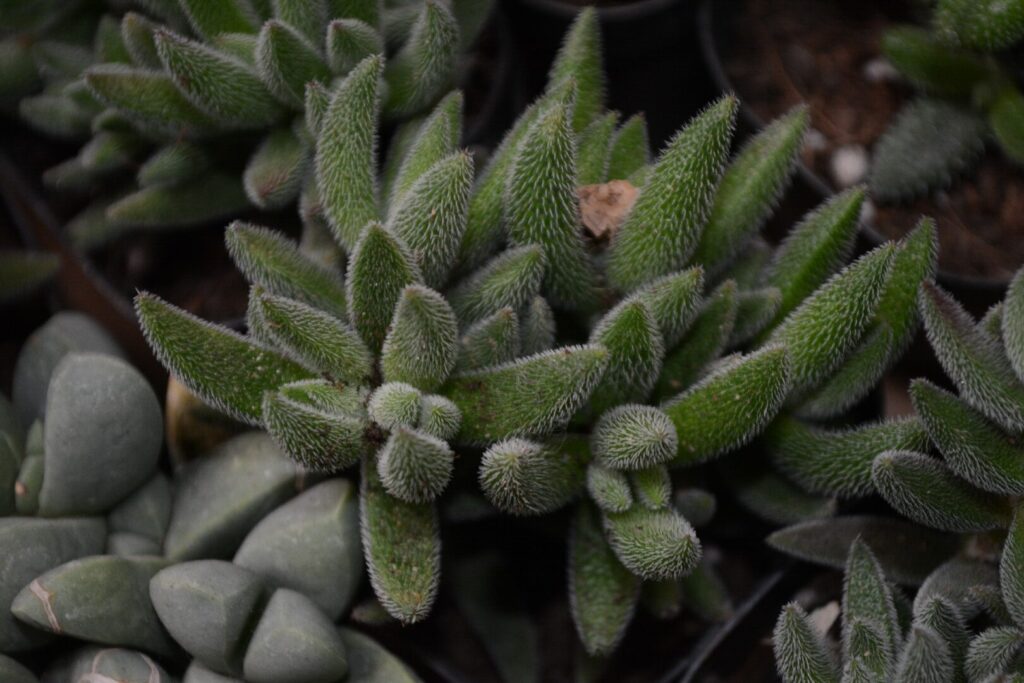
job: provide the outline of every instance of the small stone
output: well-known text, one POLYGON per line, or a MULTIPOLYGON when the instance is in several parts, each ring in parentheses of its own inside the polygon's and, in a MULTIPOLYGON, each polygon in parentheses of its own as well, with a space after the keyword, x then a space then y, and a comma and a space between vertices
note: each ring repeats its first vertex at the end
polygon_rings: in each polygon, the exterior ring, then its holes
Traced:
POLYGON ((866 80, 871 83, 879 83, 896 82, 901 80, 901 74, 892 63, 883 57, 877 57, 865 63, 863 70, 863 74, 866 80))
POLYGON ((236 551, 247 533, 269 512, 297 493, 298 467, 283 454, 269 436, 260 432, 249 432, 227 441, 212 454, 194 461, 183 467, 176 479, 171 518, 164 544, 165 555, 175 561, 203 558, 229 559, 236 551))
POLYGON ((125 498, 154 474, 162 442, 162 416, 157 398, 146 380, 138 371, 120 359, 95 353, 73 353, 67 355, 53 372, 47 402, 47 417, 44 424, 44 476, 39 503, 39 515, 50 517, 91 514, 105 511, 125 498))
POLYGON ((361 581, 363 562, 360 540, 357 489, 346 479, 333 479, 319 484, 266 516, 248 535, 234 558, 235 563, 250 570, 264 578, 270 586, 295 590, 309 598, 332 620, 339 618, 348 606, 361 581))
POLYGON ((4 655, 0 655, 0 681, 7 683, 39 683, 38 678, 29 670, 13 659, 4 655))
POLYGON ((150 584, 150 597, 160 619, 175 640, 189 653, 211 670, 227 675, 240 675, 242 659, 246 645, 245 632, 255 617, 256 611, 264 593, 264 584, 255 574, 225 561, 217 560, 200 560, 171 566, 155 575, 150 584))
POLYGON ((244 683, 241 679, 225 676, 212 671, 204 666, 200 662, 193 661, 185 673, 182 683, 244 683))
POLYGON ((14 652, 24 650, 44 642, 48 635, 17 621, 10 611, 10 606, 19 592, 37 577, 57 566, 81 557, 100 554, 104 551, 106 539, 105 521, 101 518, 78 518, 53 520, 30 518, 2 518, 0 522, 0 652, 14 652))
POLYGON ((280 588, 271 597, 250 641, 243 663, 244 679, 250 683, 335 683, 345 678, 348 668, 344 645, 333 624, 310 600, 298 592, 280 588))
POLYGON ((422 683, 420 679, 401 661, 369 637, 352 629, 341 627, 338 631, 346 649, 349 671, 349 681, 361 683, 422 683))
POLYGON ((172 495, 169 479, 162 473, 158 472, 153 478, 110 511, 108 518, 108 525, 111 532, 126 532, 147 538, 159 548, 155 554, 159 554, 170 519, 172 495))
POLYGON ((833 179, 840 188, 847 188, 862 182, 867 175, 869 168, 869 158, 866 149, 859 145, 848 145, 836 149, 831 158, 830 166, 833 179))
POLYGON ((819 152, 825 150, 828 146, 828 139, 821 131, 812 128, 807 131, 804 142, 805 148, 813 152, 819 152))
POLYGON ((44 683, 135 683, 174 683, 174 679, 162 668, 147 655, 127 649, 85 646, 61 658, 46 669, 42 678, 44 683))
POLYGON ((125 557, 156 556, 161 556, 161 544, 151 539, 141 535, 129 532, 113 532, 108 536, 107 549, 107 554, 125 557))
POLYGON ((15 365, 12 386, 12 398, 22 424, 27 425, 44 416, 46 408, 47 392, 52 373, 64 356, 74 351, 90 351, 124 358, 122 350, 107 332, 88 316, 75 312, 65 311, 54 315, 27 339, 19 354, 15 365))
POLYGON ((40 629, 94 643, 142 650, 164 657, 172 657, 179 653, 177 646, 163 628, 148 598, 150 579, 169 563, 161 558, 130 558, 100 555, 70 561, 46 572, 30 581, 13 600, 11 611, 16 618, 40 629))

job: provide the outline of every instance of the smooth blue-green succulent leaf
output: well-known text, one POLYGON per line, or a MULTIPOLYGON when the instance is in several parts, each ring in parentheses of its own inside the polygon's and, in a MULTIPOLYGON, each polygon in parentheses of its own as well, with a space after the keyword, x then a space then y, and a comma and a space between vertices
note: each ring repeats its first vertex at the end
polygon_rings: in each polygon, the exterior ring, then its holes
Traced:
POLYGON ((607 169, 613 136, 618 119, 618 112, 610 112, 597 118, 579 135, 577 143, 577 185, 582 186, 606 182, 607 176, 607 169))
POLYGON ((181 9, 188 18, 190 25, 196 33, 208 40, 212 39, 223 33, 255 33, 257 29, 257 18, 248 2, 244 0, 223 0, 222 2, 210 3, 205 0, 178 0, 181 9))
POLYGON ((388 221, 388 229, 404 242, 410 250, 428 285, 438 287, 444 285, 453 266, 466 224, 466 211, 473 178, 473 159, 467 152, 456 152, 431 165, 403 195, 401 201, 393 208, 388 221))
POLYGON ((548 350, 554 346, 555 341, 556 325, 552 309, 543 297, 536 296, 520 309, 519 315, 520 325, 520 353, 524 356, 531 355, 548 350))
POLYGON ((317 180, 325 212, 337 240, 345 249, 353 249, 367 223, 379 217, 376 171, 376 130, 380 103, 379 96, 383 59, 379 56, 371 56, 360 62, 335 90, 323 119, 317 140, 316 167, 317 180))
POLYGON ((666 399, 691 386, 726 347, 735 325, 739 302, 736 284, 731 281, 725 281, 703 300, 699 312, 682 339, 667 355, 654 389, 654 396, 659 399, 666 399))
POLYGON ((770 124, 756 136, 747 142, 725 171, 719 184, 707 223, 694 254, 694 262, 702 264, 709 272, 717 272, 737 255, 749 238, 758 233, 786 189, 794 171, 810 117, 806 106, 799 106, 770 124))
POLYGON ((412 254, 403 242, 378 223, 369 223, 350 254, 346 282, 347 306, 349 318, 372 352, 380 352, 385 339, 398 301, 405 286, 422 283, 422 276, 412 254))
POLYGON ((574 626, 586 651, 591 655, 609 654, 616 648, 633 616, 640 593, 640 580, 622 565, 606 541, 597 512, 588 504, 579 504, 574 515, 569 540, 569 597, 574 626))
POLYGON ((382 484, 388 493, 408 503, 425 503, 434 500, 443 492, 452 476, 455 454, 445 441, 420 431, 404 427, 396 427, 377 455, 377 469, 382 484))
POLYGON ((457 368, 459 372, 479 369, 501 364, 513 360, 520 355, 520 333, 518 316, 511 308, 504 308, 470 326, 460 338, 457 368))
POLYGON ((950 295, 936 285, 927 282, 922 285, 918 300, 928 339, 940 363, 967 403, 987 417, 1012 433, 1024 431, 1024 388, 996 340, 978 328, 968 312, 950 295))
POLYGON ((775 626, 772 639, 777 669, 785 683, 839 683, 837 664, 822 638, 803 609, 794 601, 783 607, 775 626))
POLYGON ((260 31, 254 53, 257 72, 266 87, 279 102, 296 111, 303 110, 306 84, 311 81, 330 82, 331 73, 320 50, 316 46, 323 37, 318 35, 316 43, 288 23, 274 19, 264 23, 260 31))
POLYGON ((463 280, 447 293, 447 298, 462 325, 466 326, 486 317, 505 307, 518 310, 536 297, 539 293, 546 265, 544 250, 540 246, 532 245, 504 251, 479 270, 463 280))
POLYGON ((384 74, 384 80, 388 87, 383 109, 390 117, 401 117, 416 113, 432 104, 448 87, 454 76, 459 38, 459 30, 454 16, 446 3, 435 0, 425 0, 408 38, 400 50, 388 62, 384 74))
POLYGON ((953 683, 955 679, 955 663, 949 646, 939 634, 932 629, 921 625, 913 625, 899 659, 893 679, 894 683, 953 683))
POLYGON ((379 601, 392 616, 406 624, 421 621, 430 611, 437 595, 440 578, 440 544, 438 515, 433 503, 408 503, 388 494, 380 481, 375 464, 369 459, 363 463, 360 499, 361 537, 371 584, 379 601))
POLYGON ((940 461, 932 457, 909 451, 888 451, 877 456, 872 466, 872 479, 879 494, 900 513, 922 524, 947 531, 964 532, 977 532, 1008 527, 1010 519, 1010 508, 1007 500, 981 491, 962 481, 940 461))
POLYGON ((636 500, 639 504, 653 510, 668 508, 670 503, 672 482, 668 469, 663 465, 655 465, 650 467, 630 472, 628 476, 634 492, 636 500))
POLYGON ((934 16, 935 26, 943 37, 951 38, 968 48, 988 52, 992 52, 1009 47, 1018 42, 1024 35, 1024 5, 1014 0, 1003 2, 996 0, 981 0, 977 3, 966 0, 940 0, 937 4, 934 16))
POLYGON ((737 292, 737 302, 736 319, 728 343, 729 348, 742 345, 757 337, 775 318, 782 301, 781 291, 773 286, 759 289, 737 292))
POLYGON ((763 460, 744 457, 733 457, 723 461, 720 465, 728 487, 740 505, 761 518, 777 525, 789 525, 834 516, 837 506, 834 499, 810 493, 783 476, 763 460))
POLYGON ((584 486, 586 464, 576 450, 557 440, 545 444, 520 438, 512 438, 493 444, 482 456, 478 477, 481 489, 490 502, 501 511, 517 515, 540 515, 559 509, 576 497, 584 486))
POLYGON ((1004 603, 1015 624, 1019 627, 1024 623, 1024 516, 1019 505, 1014 512, 1012 521, 1000 561, 1000 585, 1004 603))
POLYGON ((876 456, 886 451, 899 450, 925 450, 930 446, 923 422, 915 417, 863 424, 843 429, 828 429, 815 426, 787 416, 774 421, 760 440, 775 466, 784 474, 809 492, 847 498, 859 498, 873 493, 872 464, 876 456))
POLYGON ((370 418, 385 429, 390 430, 400 427, 416 427, 420 418, 422 393, 411 385, 400 382, 389 382, 378 387, 371 396, 367 408, 370 418))
POLYGON ((1005 680, 1000 678, 988 678, 1004 673, 1019 655, 1024 644, 1024 633, 1017 627, 997 626, 986 629, 970 641, 964 665, 965 671, 970 681, 1005 680))
MULTIPOLYGON (((440 101, 428 117, 409 129, 410 138, 393 150, 396 158, 388 160, 394 165, 394 178, 387 194, 387 203, 391 213, 402 204, 404 196, 422 176, 443 159, 450 157, 458 148, 462 127, 463 97, 461 91, 453 91, 440 101), (400 149, 407 145, 407 149, 400 149)), ((461 232, 458 241, 462 241, 461 232)))
POLYGON ((896 655, 902 638, 891 586, 887 581, 882 569, 871 550, 863 541, 858 539, 851 546, 844 576, 843 603, 843 654, 847 660, 860 653, 856 650, 851 625, 857 621, 876 625, 878 640, 876 644, 878 652, 868 663, 881 665, 876 672, 883 681, 894 668, 896 655))
POLYGON ((420 285, 409 285, 402 290, 381 352, 380 365, 384 380, 388 382, 405 382, 425 391, 432 391, 443 383, 455 366, 458 352, 457 339, 458 332, 455 314, 442 296, 433 290, 420 285))
POLYGON ((629 510, 619 513, 605 513, 604 526, 608 542, 617 557, 629 571, 645 580, 661 580, 685 576, 696 567, 702 556, 701 545, 691 524, 677 512, 671 509, 653 510, 635 503, 629 510))
POLYGON ((135 300, 135 308, 144 334, 158 359, 193 393, 220 410, 248 424, 259 425, 261 421, 263 393, 290 382, 312 378, 312 373, 283 355, 255 344, 227 328, 208 323, 148 293, 140 293, 135 300))
POLYGON ((602 414, 594 428, 591 440, 591 445, 596 461, 605 466, 619 470, 639 470, 668 462, 675 456, 678 450, 676 431, 671 419, 668 415, 655 407, 632 404, 617 407, 602 414))
POLYGON ((959 549, 959 540, 956 536, 923 527, 907 521, 890 517, 860 516, 844 516, 803 522, 772 533, 766 540, 771 547, 802 560, 840 569, 845 567, 851 545, 858 537, 871 548, 889 580, 902 584, 920 585, 934 569, 952 557, 959 549))
POLYGON ((607 363, 608 352, 599 346, 586 345, 565 347, 527 357, 506 364, 458 374, 440 392, 454 402, 463 415, 463 425, 456 440, 466 443, 484 444, 510 437, 543 434, 563 424, 583 405, 599 382, 607 363))
POLYGON ((657 279, 634 293, 630 298, 639 300, 646 304, 652 314, 662 334, 666 348, 673 348, 684 336, 699 313, 704 285, 704 274, 702 266, 695 266, 657 279))
POLYGON ((191 103, 226 127, 234 129, 249 129, 262 128, 281 119, 282 110, 258 76, 249 65, 224 53, 166 30, 159 30, 154 37, 158 52, 165 69, 176 85, 191 103))
POLYGON ((894 250, 891 245, 883 245, 862 257, 830 279, 787 316, 772 332, 768 341, 784 345, 789 352, 791 372, 791 391, 798 393, 819 385, 835 370, 855 347, 868 327, 875 313, 889 272, 894 250))
POLYGON ((60 268, 61 262, 58 255, 45 252, 14 250, 1 250, 0 255, 0 301, 5 303, 27 295, 53 278, 60 268))
POLYGON ((505 198, 505 222, 510 242, 515 246, 538 245, 542 247, 548 263, 544 281, 545 294, 556 307, 577 309, 593 307, 596 284, 596 274, 583 240, 576 187, 576 147, 571 127, 572 101, 559 101, 549 107, 533 122, 520 144, 516 158, 509 172, 505 198))
POLYGON ((943 40, 936 32, 918 26, 898 25, 885 30, 881 45, 882 52, 890 63, 909 81, 917 88, 929 93, 949 98, 968 98, 977 84, 993 76, 990 67, 979 56, 943 40))
POLYGON ((738 103, 734 97, 726 96, 700 113, 669 142, 657 161, 628 216, 613 238, 608 257, 607 272, 610 283, 620 290, 630 291, 654 279, 684 267, 695 251, 711 209, 715 190, 723 169, 732 134, 738 103))
POLYGON ((243 175, 243 181, 247 197, 256 206, 265 210, 279 209, 291 204, 298 196, 311 161, 311 151, 307 143, 298 136, 290 126, 284 126, 271 131, 250 158, 243 175))
POLYGON ((677 457, 671 462, 673 466, 690 465, 704 462, 745 444, 762 431, 780 410, 788 390, 790 373, 789 355, 785 347, 769 346, 724 366, 678 396, 663 404, 662 409, 672 420, 678 437, 677 457))
POLYGON ((1024 494, 1024 450, 1015 438, 1010 436, 955 395, 923 379, 917 379, 911 383, 910 394, 915 410, 928 431, 928 435, 943 456, 945 462, 954 473, 979 488, 997 494, 1018 496, 1024 494))
POLYGON ((210 159, 200 145, 185 141, 178 141, 159 148, 140 166, 135 178, 142 188, 158 185, 175 185, 196 177, 208 169, 210 165, 210 159))
POLYGON ((228 251, 236 265, 248 280, 274 294, 303 302, 341 318, 346 316, 346 298, 344 284, 338 273, 327 268, 302 253, 297 245, 277 232, 257 226, 236 221, 226 228, 225 239, 228 251))
POLYGON ((344 75, 351 71, 360 61, 372 55, 384 53, 383 39, 374 27, 358 19, 350 18, 341 18, 330 21, 327 28, 326 49, 327 62, 335 74, 344 75))
POLYGON ((958 104, 941 100, 919 97, 906 105, 876 144, 868 181, 873 194, 883 201, 907 200, 950 184, 955 177, 971 168, 983 151, 987 132, 985 120, 975 112, 958 104))
POLYGON ((644 400, 650 392, 660 372, 665 351, 664 342, 656 320, 643 299, 628 298, 604 315, 595 325, 590 336, 590 343, 603 346, 609 353, 607 368, 590 402, 591 409, 597 414, 622 404, 644 400))
POLYGON ((214 119, 193 105, 177 87, 169 75, 154 70, 133 68, 120 65, 98 65, 89 68, 84 74, 85 81, 98 98, 144 128, 148 128, 167 135, 188 137, 211 133, 219 127, 214 119))
POLYGON ((356 463, 369 450, 365 438, 368 425, 363 418, 318 405, 307 400, 301 400, 284 390, 265 392, 262 405, 262 420, 268 432, 285 453, 304 467, 314 471, 331 472, 346 468, 356 463))
POLYGON ((606 177, 610 180, 618 179, 623 180, 630 178, 635 173, 650 163, 650 146, 647 128, 646 119, 642 113, 633 115, 622 124, 616 132, 612 140, 606 177))
POLYGON ((596 462, 592 462, 588 466, 586 472, 586 487, 589 497, 602 511, 610 513, 617 512, 624 512, 633 506, 634 500, 630 483, 624 472, 606 467, 596 462))

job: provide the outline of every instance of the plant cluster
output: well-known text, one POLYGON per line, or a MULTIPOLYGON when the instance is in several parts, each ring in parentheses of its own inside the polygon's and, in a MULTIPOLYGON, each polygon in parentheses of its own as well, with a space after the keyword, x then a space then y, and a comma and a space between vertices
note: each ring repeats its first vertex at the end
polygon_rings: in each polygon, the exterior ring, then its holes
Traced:
POLYGON ((1019 87, 1020 73, 1008 51, 1024 39, 1024 5, 996 0, 940 0, 934 7, 930 27, 901 26, 890 29, 883 38, 883 52, 887 59, 921 94, 906 106, 876 145, 870 179, 873 194, 883 200, 906 200, 944 187, 957 176, 970 171, 991 138, 1004 155, 1017 164, 1024 162, 1024 96, 1019 87))

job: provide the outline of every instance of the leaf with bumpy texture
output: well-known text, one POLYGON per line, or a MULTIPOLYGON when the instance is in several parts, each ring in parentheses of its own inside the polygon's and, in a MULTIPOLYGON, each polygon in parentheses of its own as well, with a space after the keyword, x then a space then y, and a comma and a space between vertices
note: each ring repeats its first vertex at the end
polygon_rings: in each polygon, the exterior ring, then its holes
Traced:
POLYGON ((520 353, 525 356, 548 350, 554 345, 556 328, 553 312, 544 297, 536 296, 521 309, 519 316, 520 320, 520 353))
POLYGON ((651 510, 635 503, 630 510, 619 513, 609 513, 605 515, 604 524, 608 542, 623 565, 633 573, 646 580, 659 580, 682 577, 691 572, 700 560, 702 552, 700 543, 691 525, 678 512, 668 509, 651 510))
POLYGON ((260 145, 248 162, 243 177, 246 194, 253 204, 264 210, 281 208, 293 202, 298 196, 310 162, 310 148, 294 131, 291 127, 283 127, 271 132, 260 145))
POLYGON ((624 180, 629 178, 635 173, 650 163, 650 148, 646 120, 643 114, 639 113, 632 116, 623 123, 613 138, 608 165, 607 178, 611 180, 619 179, 624 180))
POLYGON ((1013 519, 1000 561, 1000 583, 1004 602, 1015 623, 1020 627, 1024 622, 1024 513, 1019 505, 1014 513, 1013 519))
POLYGON ((437 596, 440 578, 440 544, 438 516, 432 503, 408 503, 393 497, 385 491, 379 479, 373 462, 365 460, 363 464, 360 503, 361 537, 371 584, 377 597, 388 613, 403 623, 415 623, 425 618, 430 611, 437 596))
POLYGON ((317 141, 316 164, 317 179, 326 215, 336 238, 344 248, 353 249, 367 222, 378 219, 378 204, 376 174, 376 149, 380 80, 384 61, 377 55, 361 61, 335 90, 323 119, 317 141))
POLYGON ((548 266, 544 282, 545 293, 556 307, 579 309, 593 307, 596 284, 596 275, 583 241, 576 187, 576 147, 570 123, 572 104, 564 100, 554 103, 538 116, 524 136, 509 174, 505 200, 505 220, 510 242, 517 247, 534 244, 543 247, 548 266))
POLYGON ((383 39, 373 27, 358 19, 340 18, 330 22, 327 29, 326 50, 329 65, 334 73, 342 75, 349 73, 360 61, 372 55, 385 53, 383 39))
POLYGON ((1001 0, 940 0, 936 7, 934 19, 937 29, 946 37, 951 37, 969 48, 990 52, 1011 46, 1024 36, 1024 5, 1018 2, 1005 2, 1001 0))
POLYGON ((549 72, 547 89, 549 93, 569 82, 574 82, 577 92, 577 107, 572 116, 572 128, 575 133, 581 133, 603 110, 605 95, 605 76, 602 61, 601 37, 597 11, 592 8, 586 8, 577 15, 565 36, 549 72))
POLYGON ((100 100, 113 107, 137 123, 171 135, 191 136, 211 132, 219 127, 212 118, 192 104, 178 89, 166 74, 148 69, 129 68, 122 65, 99 65, 90 68, 84 72, 85 81, 100 100))
POLYGON ((484 318, 505 307, 517 310, 536 297, 540 289, 546 262, 542 248, 534 245, 507 250, 493 259, 485 266, 461 282, 448 292, 447 298, 461 323, 465 326, 484 318))
POLYGON ((380 386, 371 395, 367 408, 369 416, 377 423, 386 429, 394 429, 400 427, 417 427, 421 410, 421 393, 413 386, 399 382, 391 382, 380 386))
POLYGON ((420 431, 445 441, 454 437, 458 432, 461 422, 461 414, 456 405, 446 398, 438 395, 429 395, 422 397, 419 424, 420 431))
POLYGON ((699 312, 704 284, 704 273, 702 267, 696 266, 657 279, 633 294, 630 298, 642 301, 647 305, 658 325, 667 348, 673 348, 687 332, 699 312))
POLYGON ((773 462, 784 474, 810 492, 837 496, 841 498, 858 498, 873 493, 872 464, 876 456, 883 452, 893 450, 923 450, 928 448, 928 436, 920 420, 912 417, 870 424, 863 424, 852 428, 833 430, 812 426, 789 417, 784 417, 772 423, 761 440, 773 462))
POLYGON ((412 255, 402 242, 378 223, 371 223, 366 227, 350 255, 346 281, 347 307, 350 319, 372 352, 380 351, 392 320, 396 305, 405 286, 422 282, 421 275, 412 255))
POLYGON ((947 531, 968 532, 1004 528, 1009 525, 1010 511, 1007 501, 978 490, 962 481, 937 459, 910 451, 893 451, 880 454, 874 461, 872 475, 876 488, 883 498, 902 514, 923 524, 947 531))
POLYGON ((956 300, 938 286, 925 282, 919 296, 919 303, 928 339, 939 361, 968 404, 1012 433, 1024 430, 1024 389, 997 342, 985 332, 977 328, 971 317, 956 300))
POLYGON ((479 321, 468 328, 460 340, 457 368, 459 372, 473 370, 500 364, 513 360, 519 355, 520 345, 519 321, 515 312, 510 308, 503 308, 492 315, 479 321))
POLYGON ((785 683, 838 683, 839 679, 836 670, 836 665, 820 636, 802 608, 795 602, 784 607, 776 623, 772 638, 777 668, 785 683))
POLYGON ((591 439, 592 449, 596 460, 607 467, 623 470, 639 470, 668 462, 676 455, 678 446, 675 428, 669 416, 657 408, 641 405, 622 405, 603 414, 594 428, 591 439))
POLYGON ((963 615, 949 602, 942 598, 931 598, 915 616, 916 622, 935 631, 945 642, 949 648, 954 668, 953 681, 960 681, 965 680, 963 671, 969 636, 963 615))
POLYGON ((992 627, 983 631, 970 642, 964 667, 970 681, 989 681, 989 676, 997 675, 1004 672, 1018 656, 1024 644, 1024 632, 1015 627, 992 627))
POLYGON ((439 293, 420 285, 409 285, 402 290, 381 352, 380 367, 386 382, 405 382, 425 391, 433 391, 446 379, 454 367, 458 351, 457 342, 457 324, 453 310, 439 293))
POLYGON ((921 626, 913 626, 896 668, 894 683, 953 683, 955 674, 954 662, 949 647, 937 632, 929 628, 921 626))
POLYGON ((384 76, 388 89, 384 110, 391 116, 398 117, 410 115, 430 105, 448 86, 454 75, 459 37, 459 28, 447 4, 433 0, 425 0, 408 38, 400 51, 388 61, 384 76))
POLYGON ((398 427, 391 434, 377 456, 377 468, 383 487, 392 495, 409 503, 426 503, 438 497, 446 487, 452 475, 455 454, 445 442, 427 434, 404 427, 398 427))
POLYGON ((656 321, 649 308, 642 299, 638 301, 631 297, 617 305, 596 323, 590 337, 590 343, 603 346, 609 353, 609 361, 604 374, 589 404, 595 413, 603 412, 623 403, 640 401, 646 398, 658 377, 664 355, 664 342, 656 321))
POLYGON ((914 407, 928 431, 929 436, 943 456, 946 463, 957 475, 983 490, 1005 495, 1024 495, 1024 450, 1019 443, 957 397, 923 379, 917 379, 911 383, 910 394, 914 407))
POLYGON ((332 472, 346 468, 356 463, 367 450, 364 435, 368 426, 364 419, 332 410, 307 401, 301 401, 283 391, 269 391, 264 394, 262 406, 262 420, 268 432, 279 446, 292 458, 306 467, 315 471, 332 472))
POLYGON ((453 401, 462 413, 464 421, 457 440, 465 443, 484 444, 510 437, 543 434, 565 423, 585 402, 602 376, 607 362, 608 351, 598 346, 576 346, 560 348, 494 367, 463 373, 451 379, 441 393, 453 401))
POLYGON ((640 581, 621 564, 605 540, 599 517, 589 505, 580 504, 574 516, 569 541, 569 586, 570 606, 575 627, 586 651, 592 656, 611 652, 616 648, 633 616, 640 591, 640 581))
POLYGON ((789 364, 787 351, 784 347, 771 346, 742 358, 712 374, 684 393, 663 405, 662 409, 674 422, 678 439, 678 453, 672 464, 676 466, 701 463, 743 445, 759 433, 775 416, 781 407, 789 387, 789 364))
POLYGON ((214 38, 223 33, 255 33, 257 28, 256 19, 247 3, 242 0, 226 0, 222 2, 210 3, 203 0, 178 0, 193 29, 200 35, 209 40, 214 38))
POLYGON ((902 637, 891 587, 886 580, 881 567, 868 546, 858 538, 851 547, 844 577, 843 602, 843 653, 848 660, 858 653, 855 648, 851 625, 858 620, 875 625, 877 629, 879 657, 883 666, 876 672, 884 680, 893 667, 895 655, 902 637))
POLYGON ((479 471, 479 483, 484 494, 499 510, 518 515, 539 515, 559 509, 577 495, 582 488, 585 478, 584 465, 575 449, 562 447, 558 442, 545 444, 514 438, 492 445, 483 455, 479 471))
MULTIPOLYGON (((394 211, 402 202, 403 197, 430 168, 456 151, 459 143, 462 125, 463 95, 458 91, 454 91, 441 100, 432 112, 417 129, 408 149, 401 159, 394 178, 388 199, 389 210, 394 211)), ((462 220, 465 221, 466 207, 462 207, 462 220)), ((457 239, 461 244, 462 232, 457 239)))
POLYGON ((634 503, 632 492, 629 481, 623 472, 605 467, 596 463, 590 463, 586 472, 586 488, 590 497, 603 512, 623 512, 631 508, 634 503))
POLYGON ((893 334, 890 327, 882 323, 869 330, 860 343, 826 381, 802 398, 794 412, 801 417, 812 419, 825 419, 843 414, 862 400, 874 390, 896 356, 893 352, 893 334))
POLYGON ((663 465, 656 465, 645 469, 629 472, 629 479, 633 487, 637 502, 643 506, 653 510, 662 509, 669 507, 672 481, 667 468, 663 465))
POLYGON ((249 424, 257 425, 261 423, 263 393, 293 381, 311 378, 313 373, 276 352, 256 345, 231 330, 205 322, 151 294, 141 293, 135 299, 136 311, 144 334, 158 359, 191 391, 220 410, 249 424))
POLYGON ((707 223, 694 255, 694 262, 702 264, 710 272, 716 272, 734 258, 751 236, 757 234, 781 197, 793 174, 810 117, 806 105, 801 105, 771 123, 745 145, 723 174, 707 223))
POLYGON ((626 220, 616 233, 609 249, 608 280, 620 290, 630 291, 657 277, 679 269, 686 264, 696 247, 713 202, 715 189, 721 175, 728 150, 738 104, 734 97, 727 96, 698 115, 670 141, 658 160, 626 220))
POLYGON ((583 186, 605 182, 612 138, 618 118, 618 112, 610 112, 594 120, 579 136, 577 143, 577 185, 583 186))
POLYGON ((311 81, 329 82, 331 73, 319 51, 307 37, 302 35, 289 24, 278 20, 271 20, 262 25, 256 45, 255 57, 258 74, 271 93, 283 104, 294 110, 301 110, 304 104, 306 84, 311 81))

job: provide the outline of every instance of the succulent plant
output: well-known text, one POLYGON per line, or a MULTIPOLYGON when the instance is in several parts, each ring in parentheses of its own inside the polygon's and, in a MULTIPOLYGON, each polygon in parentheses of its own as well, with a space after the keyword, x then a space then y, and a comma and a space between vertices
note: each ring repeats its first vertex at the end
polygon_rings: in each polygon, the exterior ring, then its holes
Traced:
POLYGON ((454 81, 460 52, 471 44, 493 5, 492 1, 438 0, 396 2, 328 0, 276 1, 224 0, 212 3, 183 0, 168 2, 70 2, 35 14, 8 7, 2 10, 11 34, 0 43, 6 69, 0 89, 8 99, 18 99, 21 116, 31 125, 55 137, 86 141, 77 156, 45 172, 44 181, 57 189, 88 192, 100 196, 68 225, 69 236, 80 248, 96 247, 128 229, 162 229, 203 223, 236 215, 249 204, 262 209, 279 209, 301 199, 303 214, 312 220, 319 202, 310 174, 313 162, 311 119, 326 102, 328 88, 367 55, 388 53, 382 109, 390 120, 408 119, 430 108, 454 81))
POLYGON ((877 143, 870 176, 871 192, 882 200, 906 200, 949 185, 958 176, 971 170, 991 137, 1005 156, 1018 164, 1024 162, 1024 97, 1017 84, 1019 76, 1011 59, 1004 58, 1007 49, 1024 39, 1024 11, 1018 3, 974 2, 967 0, 942 0, 935 5, 930 28, 900 25, 889 30, 883 40, 882 52, 903 77, 922 93, 905 107, 877 143))

